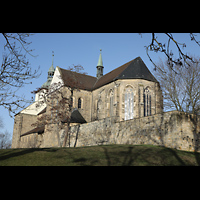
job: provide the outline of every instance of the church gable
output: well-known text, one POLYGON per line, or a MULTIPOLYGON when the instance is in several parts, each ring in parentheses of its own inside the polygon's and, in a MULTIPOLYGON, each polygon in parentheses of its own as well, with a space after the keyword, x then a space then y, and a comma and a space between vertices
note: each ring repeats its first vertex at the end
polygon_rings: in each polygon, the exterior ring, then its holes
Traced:
POLYGON ((54 84, 56 84, 60 82, 62 86, 63 85, 64 85, 63 79, 62 79, 61 75, 61 71, 59 67, 57 66, 52 80, 51 85, 54 84))

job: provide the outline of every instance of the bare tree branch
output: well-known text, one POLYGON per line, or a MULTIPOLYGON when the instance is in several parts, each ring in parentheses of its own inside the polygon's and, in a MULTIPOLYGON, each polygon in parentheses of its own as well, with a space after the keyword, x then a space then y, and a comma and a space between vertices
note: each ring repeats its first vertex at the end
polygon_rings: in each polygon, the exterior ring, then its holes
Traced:
POLYGON ((40 68, 37 69, 32 72, 30 64, 26 57, 26 54, 33 56, 31 53, 34 49, 29 49, 31 42, 27 42, 27 39, 33 34, 25 33, 2 33, 3 37, 5 40, 4 51, 3 56, 2 63, 0 67, 0 106, 2 106, 8 110, 11 117, 20 109, 25 107, 27 104, 33 102, 30 100, 26 100, 24 96, 17 95, 18 90, 22 87, 27 84, 32 84, 31 80, 40 76, 39 72, 40 68))
POLYGON ((194 62, 188 60, 190 67, 187 68, 183 67, 178 66, 180 65, 175 65, 172 70, 170 65, 167 60, 164 62, 160 61, 157 65, 157 69, 155 73, 157 79, 160 83, 163 92, 164 100, 164 105, 166 110, 170 110, 175 108, 176 110, 180 111, 189 112, 195 114, 199 113, 200 111, 200 59, 198 58, 192 57, 192 58, 194 62))
MULTIPOLYGON (((168 62, 171 67, 172 70, 174 66, 175 65, 179 65, 179 67, 183 66, 184 65, 186 67, 190 67, 191 63, 192 63, 196 62, 191 58, 193 57, 189 56, 181 50, 181 46, 183 49, 187 46, 186 45, 185 43, 180 43, 176 40, 174 38, 172 33, 163 33, 167 36, 168 40, 167 44, 159 41, 157 35, 156 37, 156 33, 152 33, 151 43, 147 46, 145 46, 147 55, 149 59, 155 67, 154 70, 156 70, 157 66, 153 61, 149 53, 149 51, 157 52, 161 52, 164 53, 167 58, 168 62), (177 59, 173 58, 174 53, 170 50, 170 41, 172 41, 175 45, 179 54, 179 56, 177 59)), ((196 36, 198 36, 190 32, 190 37, 192 41, 195 41, 200 47, 200 41, 197 41, 196 36)), ((140 35, 142 36, 141 32, 140 35)))
POLYGON ((46 113, 41 114, 36 122, 36 123, 32 124, 32 126, 37 127, 39 127, 43 125, 48 125, 46 126, 50 128, 46 130, 51 131, 51 127, 52 123, 53 124, 58 127, 57 128, 56 134, 58 134, 57 136, 58 140, 58 145, 61 146, 65 147, 69 139, 70 135, 69 129, 72 112, 75 108, 73 109, 72 101, 73 97, 75 91, 79 91, 79 81, 77 76, 77 72, 78 73, 86 74, 85 72, 81 72, 85 69, 80 65, 73 65, 73 67, 68 67, 68 71, 69 70, 76 73, 71 73, 71 75, 69 78, 69 82, 71 83, 70 87, 65 86, 60 83, 61 82, 51 84, 48 90, 43 90, 45 89, 40 88, 35 91, 32 92, 37 93, 40 95, 39 99, 43 99, 37 103, 39 107, 43 105, 44 103, 48 106, 47 107, 46 113), (59 132, 62 130, 60 129, 64 129, 64 140, 62 145, 59 136, 59 132))
POLYGON ((191 41, 195 41, 195 42, 199 47, 200 45, 200 41, 197 41, 196 37, 197 35, 193 33, 190 33, 190 35, 191 41))

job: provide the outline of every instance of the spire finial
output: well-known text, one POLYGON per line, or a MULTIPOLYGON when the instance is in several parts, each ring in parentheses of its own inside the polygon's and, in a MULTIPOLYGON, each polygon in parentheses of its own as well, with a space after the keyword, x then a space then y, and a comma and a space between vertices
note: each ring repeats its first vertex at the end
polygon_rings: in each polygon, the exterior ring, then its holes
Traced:
POLYGON ((54 55, 54 51, 52 51, 52 65, 53 67, 54 55))

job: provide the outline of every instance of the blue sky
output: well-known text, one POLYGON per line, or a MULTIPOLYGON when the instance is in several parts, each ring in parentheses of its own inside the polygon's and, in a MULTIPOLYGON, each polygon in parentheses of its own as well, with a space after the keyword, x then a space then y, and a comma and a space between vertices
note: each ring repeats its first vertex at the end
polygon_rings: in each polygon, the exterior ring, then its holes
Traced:
MULTIPOLYGON (((54 51, 54 67, 58 66, 62 68, 66 68, 70 66, 79 64, 83 66, 88 75, 96 76, 96 67, 99 57, 100 49, 102 49, 102 56, 104 68, 104 74, 105 74, 131 60, 139 56, 140 56, 151 72, 153 73, 153 65, 149 60, 146 54, 145 46, 151 44, 151 34, 149 33, 142 34, 142 39, 139 34, 135 33, 37 33, 29 38, 32 43, 29 48, 34 49, 33 54, 39 56, 35 57, 28 56, 31 66, 33 70, 40 66, 42 74, 38 79, 32 79, 32 85, 27 85, 19 90, 19 94, 24 94, 28 100, 34 95, 31 92, 42 85, 47 79, 47 72, 52 62, 52 51, 54 51)), ((181 33, 174 34, 174 38, 181 43, 185 42, 187 46, 184 51, 192 54, 193 55, 199 56, 200 48, 195 43, 190 41, 189 34, 181 33)), ((8 114, 8 111, 0 107, 0 115, 3 120, 4 126, 4 130, 8 130, 12 135, 14 123, 14 119, 10 118, 8 114)), ((152 59, 156 62, 160 58, 166 57, 160 53, 151 53, 152 59)), ((158 40, 167 43, 167 38, 164 34, 158 33, 158 40)), ((0 46, 0 54, 2 55, 3 50, 3 46, 0 46)), ((0 62, 2 62, 2 56, 0 58, 0 62)), ((0 37, 0 41, 4 39, 0 37)), ((1 41, 0 45, 2 45, 1 41)))

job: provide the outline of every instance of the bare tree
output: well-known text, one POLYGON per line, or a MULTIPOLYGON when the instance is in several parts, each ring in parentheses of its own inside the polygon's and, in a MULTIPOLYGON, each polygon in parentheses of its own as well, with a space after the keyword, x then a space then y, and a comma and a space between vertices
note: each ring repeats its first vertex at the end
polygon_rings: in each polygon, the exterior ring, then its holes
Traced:
MULTIPOLYGON (((69 91, 66 91, 65 87, 59 82, 57 83, 52 84, 48 90, 43 90, 40 94, 40 99, 43 99, 37 103, 37 107, 39 107, 45 103, 47 107, 46 112, 38 116, 36 123, 33 123, 32 126, 37 127, 39 127, 47 125, 47 131, 52 131, 54 130, 58 140, 58 145, 61 146, 59 133, 61 129, 66 129, 64 128, 68 129, 69 124, 70 123, 71 111, 71 105, 69 91), (65 127, 64 121, 68 122, 66 127, 65 127), (55 126, 56 128, 56 132, 55 130, 55 126)), ((68 133, 68 131, 67 129, 67 133, 68 133)))
MULTIPOLYGON (((149 45, 145 46, 147 55, 155 67, 154 69, 156 70, 157 68, 157 66, 153 61, 149 53, 150 51, 155 52, 162 52, 166 57, 171 68, 176 65, 182 66, 183 65, 187 67, 192 65, 191 64, 195 62, 195 60, 190 56, 186 53, 185 54, 184 50, 186 47, 186 43, 182 43, 178 42, 178 40, 173 37, 175 36, 171 33, 163 33, 166 37, 166 42, 161 42, 159 39, 158 35, 155 33, 151 33, 152 37, 151 38, 151 42, 149 45), (178 58, 174 58, 174 53, 171 48, 171 43, 173 43, 176 47, 177 51, 179 55, 178 58)), ((200 45, 200 41, 197 40, 198 35, 193 33, 188 33, 189 38, 190 36, 191 41, 196 43, 199 47, 200 45)), ((139 34, 142 38, 142 33, 140 33, 139 34)))
POLYGON ((76 73, 71 73, 70 77, 68 77, 70 84, 70 86, 66 86, 61 84, 61 82, 51 84, 49 88, 47 89, 38 88, 35 92, 34 90, 33 93, 38 93, 38 91, 42 90, 42 92, 40 92, 40 97, 38 98, 43 99, 37 103, 38 107, 44 104, 44 102, 47 106, 47 108, 46 113, 42 114, 43 115, 38 116, 38 120, 31 126, 40 127, 46 125, 47 125, 48 129, 46 130, 51 131, 51 125, 53 125, 57 127, 57 128, 56 132, 58 141, 58 145, 61 146, 65 147, 67 142, 67 140, 69 137, 69 130, 71 118, 71 116, 73 109, 72 101, 74 93, 74 91, 78 91, 79 89, 79 83, 80 85, 77 75, 77 73, 87 74, 85 72, 81 72, 85 69, 80 65, 76 65, 78 66, 73 65, 73 67, 68 67, 68 70, 76 73), (60 139, 59 133, 63 128, 64 132, 64 139, 63 144, 61 144, 60 139))
POLYGON ((26 104, 32 102, 25 99, 25 97, 17 94, 17 91, 26 84, 32 84, 31 79, 39 77, 39 68, 32 72, 30 64, 27 58, 26 59, 27 54, 34 56, 30 53, 34 50, 33 49, 29 49, 31 42, 27 42, 27 39, 33 34, 25 33, 2 33, 3 38, 5 43, 1 66, 0 67, 0 106, 2 106, 8 110, 11 117, 13 113, 15 115, 19 108, 25 108, 26 104))
POLYGON ((5 133, 0 133, 0 149, 6 149, 11 148, 12 141, 11 140, 11 136, 9 132, 8 134, 8 131, 3 132, 5 133))
POLYGON ((191 57, 194 62, 188 60, 188 65, 189 63, 190 67, 180 67, 180 64, 174 65, 172 69, 171 66, 168 61, 169 60, 165 60, 165 62, 161 61, 157 64, 157 69, 155 73, 157 79, 160 83, 163 92, 164 100, 164 105, 167 110, 175 109, 179 111, 189 112, 195 114, 199 113, 200 109, 200 59, 191 56, 191 57))
POLYGON ((1 116, 0 117, 0 128, 4 128, 4 124, 1 116))
POLYGON ((2 131, 1 128, 4 128, 4 124, 2 118, 0 117, 0 130, 1 130, 0 132, 0 149, 6 149, 11 148, 12 140, 11 142, 11 137, 10 132, 9 134, 7 130, 4 132, 2 131))

